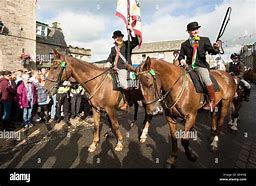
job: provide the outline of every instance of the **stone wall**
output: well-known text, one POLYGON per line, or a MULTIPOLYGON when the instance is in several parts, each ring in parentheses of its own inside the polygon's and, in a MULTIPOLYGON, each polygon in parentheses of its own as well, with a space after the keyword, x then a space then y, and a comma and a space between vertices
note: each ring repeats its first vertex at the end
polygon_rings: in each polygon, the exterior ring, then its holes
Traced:
POLYGON ((23 68, 23 66, 19 58, 23 51, 31 55, 31 59, 35 61, 36 53, 36 7, 35 0, 1 0, 0 9, 0 19, 4 24, 8 31, 8 33, 0 34, 0 70, 13 70, 23 68))
MULTIPOLYGON (((167 61, 168 62, 173 63, 174 58, 175 58, 173 54, 174 51, 168 51, 163 52, 156 52, 142 53, 152 58, 163 59, 167 61)), ((132 54, 132 62, 134 65, 138 65, 142 62, 143 58, 142 60, 142 54, 136 53, 137 54, 132 54)))

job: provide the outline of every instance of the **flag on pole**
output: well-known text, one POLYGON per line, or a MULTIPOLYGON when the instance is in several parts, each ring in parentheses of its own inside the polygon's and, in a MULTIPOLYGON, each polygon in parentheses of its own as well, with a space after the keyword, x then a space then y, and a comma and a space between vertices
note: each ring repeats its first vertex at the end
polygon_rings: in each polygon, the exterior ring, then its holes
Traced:
POLYGON ((127 29, 128 23, 128 11, 129 9, 130 20, 129 25, 131 25, 134 32, 137 37, 138 37, 139 41, 139 45, 141 45, 142 41, 142 35, 141 22, 140 5, 139 0, 130 0, 130 1, 129 5, 127 0, 117 0, 117 6, 116 13, 115 15, 121 18, 124 22, 127 29))

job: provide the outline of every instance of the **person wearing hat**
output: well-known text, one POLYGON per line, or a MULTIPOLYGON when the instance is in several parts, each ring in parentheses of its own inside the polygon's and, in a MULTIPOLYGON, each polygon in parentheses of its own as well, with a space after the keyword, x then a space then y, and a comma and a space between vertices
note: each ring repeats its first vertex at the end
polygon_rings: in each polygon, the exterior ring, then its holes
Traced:
MULTIPOLYGON (((113 32, 114 45, 111 49, 111 51, 108 58, 107 59, 107 65, 105 66, 113 68, 117 73, 118 83, 119 81, 118 86, 123 94, 125 99, 123 106, 122 105, 121 110, 127 110, 128 106, 129 96, 127 76, 128 72, 125 63, 130 63, 128 64, 132 65, 131 59, 131 55, 128 58, 128 40, 124 41, 123 38, 124 36, 120 30, 117 30, 113 32)), ((130 49, 129 53, 131 54, 132 53, 132 49, 134 49, 139 43, 139 42, 135 34, 131 28, 132 27, 128 27, 128 30, 129 28, 131 34, 130 49)))
POLYGON ((232 53, 234 54, 231 54, 230 59, 233 61, 229 63, 227 68, 229 73, 230 73, 236 76, 240 79, 239 85, 243 87, 244 91, 244 99, 245 101, 249 101, 249 97, 251 89, 251 85, 246 81, 243 79, 244 71, 245 73, 245 68, 244 64, 240 61, 240 55, 236 53, 232 53))
POLYGON ((212 112, 215 107, 215 94, 212 82, 210 78, 209 71, 210 66, 209 65, 206 60, 206 52, 208 52, 208 54, 215 55, 219 53, 220 43, 218 42, 214 43, 212 47, 212 45, 208 37, 203 37, 198 35, 199 29, 201 26, 198 25, 198 22, 192 22, 187 25, 187 31, 189 35, 189 37, 186 41, 181 44, 180 53, 178 59, 180 63, 181 66, 188 65, 186 64, 191 65, 193 69, 197 72, 206 86, 208 94, 209 94, 211 100, 209 105, 212 112))

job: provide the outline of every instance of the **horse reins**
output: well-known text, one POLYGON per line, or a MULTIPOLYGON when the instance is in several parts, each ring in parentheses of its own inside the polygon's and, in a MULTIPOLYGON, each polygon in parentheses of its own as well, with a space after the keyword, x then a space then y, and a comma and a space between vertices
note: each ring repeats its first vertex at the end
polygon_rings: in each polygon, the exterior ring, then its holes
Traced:
POLYGON ((166 108, 171 109, 177 104, 181 97, 185 89, 185 87, 187 80, 187 72, 186 72, 180 76, 179 77, 179 78, 172 87, 170 87, 169 91, 166 92, 162 97, 160 101, 164 103, 164 105, 166 108), (168 101, 164 102, 164 99, 165 101, 167 96, 173 88, 174 86, 183 75, 183 80, 182 87, 181 91, 180 91, 178 96, 175 102, 170 106, 169 106, 167 102, 168 101))
MULTIPOLYGON (((46 78, 46 80, 52 82, 56 83, 56 85, 51 88, 58 88, 60 86, 61 82, 61 78, 64 71, 65 69, 66 71, 66 66, 61 66, 61 64, 62 63, 57 64, 60 65, 61 67, 61 70, 58 76, 57 80, 54 80, 46 78)), ((103 83, 107 76, 107 73, 106 75, 103 79, 99 84, 99 86, 97 83, 97 85, 93 92, 88 98, 88 100, 92 99, 92 98, 100 88, 103 84, 103 83)), ((89 79, 82 83, 82 85, 87 85, 85 84, 101 76, 110 70, 106 70, 101 73, 97 75, 92 78, 89 79)), ((63 60, 54 60, 57 61, 61 61, 66 62, 63 60)))
MULTIPOLYGON (((155 96, 156 94, 156 99, 155 99, 151 101, 146 102, 144 98, 142 101, 145 105, 147 105, 152 104, 160 100, 160 98, 161 94, 158 92, 157 87, 156 79, 152 74, 153 80, 153 84, 156 91, 155 96)), ((140 72, 138 75, 145 73, 149 73, 149 71, 143 71, 145 72, 140 72)))
MULTIPOLYGON (((151 75, 153 78, 154 85, 156 92, 156 93, 158 97, 155 99, 151 101, 145 102, 147 101, 143 100, 141 101, 146 105, 152 104, 158 101, 163 102, 165 107, 169 109, 173 108, 177 103, 180 99, 185 89, 185 84, 187 80, 187 72, 181 74, 177 80, 176 80, 172 86, 170 86, 164 95, 160 95, 162 94, 158 92, 157 87, 156 79, 151 73, 151 75), (163 101, 167 99, 166 98, 173 89, 173 88, 178 82, 181 78, 181 77, 185 77, 183 79, 182 88, 175 102, 170 106, 166 105, 169 103, 163 101)), ((137 73, 137 75, 143 74, 145 73, 149 73, 150 70, 146 71, 145 71, 137 73)))
MULTIPOLYGON (((47 76, 45 80, 48 81, 55 83, 56 83, 51 89, 51 90, 55 88, 58 88, 60 86, 61 82, 61 78, 63 74, 65 68, 61 67, 61 70, 57 78, 57 80, 48 79, 47 76)), ((61 60, 54 60, 57 61, 63 61, 61 60)), ((58 66, 62 64, 60 63, 59 63, 58 66)))

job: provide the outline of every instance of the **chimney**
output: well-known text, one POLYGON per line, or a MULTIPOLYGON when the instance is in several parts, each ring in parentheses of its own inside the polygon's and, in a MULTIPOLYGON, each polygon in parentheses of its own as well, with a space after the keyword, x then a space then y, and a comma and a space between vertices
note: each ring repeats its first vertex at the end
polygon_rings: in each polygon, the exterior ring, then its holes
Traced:
POLYGON ((52 24, 52 28, 58 29, 61 30, 60 23, 58 22, 53 22, 52 24))

